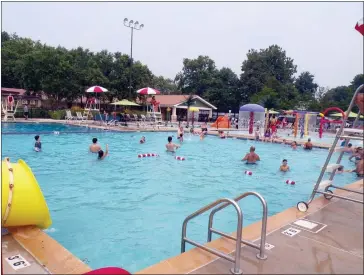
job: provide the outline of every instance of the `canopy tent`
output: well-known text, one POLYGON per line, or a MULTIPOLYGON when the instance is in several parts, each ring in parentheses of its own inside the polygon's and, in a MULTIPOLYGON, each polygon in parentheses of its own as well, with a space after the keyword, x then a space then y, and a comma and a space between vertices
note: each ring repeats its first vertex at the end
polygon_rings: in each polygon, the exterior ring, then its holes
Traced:
MULTIPOLYGON (((342 114, 340 113, 331 113, 333 114, 329 114, 328 116, 335 117, 342 117, 342 114)), ((350 112, 349 117, 350 118, 356 118, 358 114, 354 112, 350 112)), ((361 115, 360 118, 363 118, 363 115, 361 115)))
POLYGON ((126 106, 140 106, 140 105, 134 102, 130 101, 126 99, 123 99, 123 100, 111 103, 111 105, 126 106))

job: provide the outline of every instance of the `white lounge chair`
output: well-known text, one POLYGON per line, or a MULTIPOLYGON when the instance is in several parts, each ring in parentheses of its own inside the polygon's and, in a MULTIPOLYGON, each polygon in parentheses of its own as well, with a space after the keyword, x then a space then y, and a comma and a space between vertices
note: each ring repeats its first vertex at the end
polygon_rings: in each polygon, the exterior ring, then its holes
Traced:
POLYGON ((76 112, 77 118, 76 119, 80 121, 80 124, 88 119, 87 118, 87 117, 82 115, 82 113, 80 112, 76 112))
POLYGON ((71 110, 66 110, 66 114, 65 118, 66 122, 73 120, 77 119, 76 118, 76 117, 72 115, 71 110))

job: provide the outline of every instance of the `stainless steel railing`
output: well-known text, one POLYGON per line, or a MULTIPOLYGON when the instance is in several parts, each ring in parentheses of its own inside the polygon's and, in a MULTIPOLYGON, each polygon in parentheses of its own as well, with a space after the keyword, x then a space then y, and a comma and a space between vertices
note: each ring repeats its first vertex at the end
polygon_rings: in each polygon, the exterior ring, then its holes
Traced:
POLYGON ((262 205, 263 209, 263 214, 261 232, 260 244, 259 246, 251 242, 242 239, 238 237, 236 238, 232 236, 212 228, 214 215, 219 211, 227 207, 230 204, 224 204, 212 210, 209 217, 208 232, 208 237, 207 242, 211 242, 212 237, 212 233, 214 233, 236 241, 238 240, 242 243, 257 249, 260 251, 257 255, 257 259, 266 259, 267 257, 265 254, 266 227, 267 225, 267 215, 268 213, 267 204, 265 200, 259 193, 255 192, 246 192, 235 198, 234 201, 237 202, 244 198, 248 196, 253 196, 257 197, 260 201, 262 205))
POLYGON ((198 210, 187 217, 185 219, 183 223, 182 230, 181 249, 181 253, 184 253, 185 251, 186 242, 218 256, 234 263, 234 267, 230 270, 232 274, 242 274, 242 270, 240 268, 240 260, 241 246, 240 242, 236 242, 235 258, 229 255, 212 248, 210 248, 204 245, 191 240, 186 237, 187 227, 188 222, 192 219, 199 215, 220 204, 225 203, 224 205, 233 205, 237 213, 238 220, 237 225, 237 239, 241 240, 242 230, 243 215, 241 210, 238 204, 234 200, 223 198, 216 201, 198 210))

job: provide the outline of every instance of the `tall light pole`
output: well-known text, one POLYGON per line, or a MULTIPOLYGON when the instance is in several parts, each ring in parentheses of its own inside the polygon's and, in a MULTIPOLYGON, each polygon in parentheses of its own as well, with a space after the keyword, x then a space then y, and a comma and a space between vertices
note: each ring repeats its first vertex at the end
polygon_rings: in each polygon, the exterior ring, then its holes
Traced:
POLYGON ((145 26, 142 24, 140 24, 140 26, 138 21, 134 22, 133 20, 128 20, 128 18, 125 18, 124 21, 124 26, 125 26, 131 29, 131 46, 130 59, 129 78, 129 98, 131 97, 132 93, 132 67, 133 61, 132 57, 133 43, 133 31, 136 30, 140 30, 145 26))

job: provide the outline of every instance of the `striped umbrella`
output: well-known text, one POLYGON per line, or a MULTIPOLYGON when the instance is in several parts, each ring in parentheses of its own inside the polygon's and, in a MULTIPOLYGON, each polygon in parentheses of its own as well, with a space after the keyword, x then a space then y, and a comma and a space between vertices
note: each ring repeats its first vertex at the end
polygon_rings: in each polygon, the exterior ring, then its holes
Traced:
POLYGON ((157 90, 149 87, 144 87, 146 88, 139 89, 137 92, 138 94, 143 95, 159 95, 160 93, 161 92, 157 90))
POLYGON ((89 88, 85 91, 88 93, 101 93, 108 92, 108 90, 107 89, 100 86, 93 86, 89 88))

